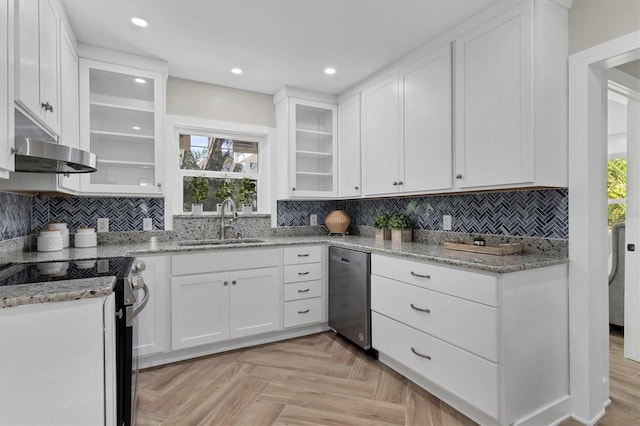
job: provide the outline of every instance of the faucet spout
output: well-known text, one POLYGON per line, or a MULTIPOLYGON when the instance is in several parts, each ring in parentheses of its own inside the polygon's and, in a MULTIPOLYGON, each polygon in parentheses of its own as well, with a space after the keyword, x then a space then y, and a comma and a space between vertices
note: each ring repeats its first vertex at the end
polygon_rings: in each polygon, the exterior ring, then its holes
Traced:
POLYGON ((235 203, 234 202, 231 198, 228 198, 223 201, 221 205, 220 218, 220 239, 224 239, 225 237, 225 231, 224 233, 225 227, 224 221, 225 217, 225 208, 227 204, 229 204, 233 213, 237 212, 235 203))

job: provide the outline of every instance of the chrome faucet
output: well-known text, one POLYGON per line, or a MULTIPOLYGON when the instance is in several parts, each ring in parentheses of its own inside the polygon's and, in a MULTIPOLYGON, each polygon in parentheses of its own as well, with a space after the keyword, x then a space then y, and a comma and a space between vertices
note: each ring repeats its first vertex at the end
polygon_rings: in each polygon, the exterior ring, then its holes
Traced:
POLYGON ((220 239, 224 239, 225 237, 225 228, 230 225, 225 225, 224 221, 225 219, 225 208, 227 204, 230 204, 232 213, 233 213, 234 217, 236 217, 237 213, 236 207, 234 201, 230 198, 228 198, 223 201, 221 205, 220 218, 220 239))

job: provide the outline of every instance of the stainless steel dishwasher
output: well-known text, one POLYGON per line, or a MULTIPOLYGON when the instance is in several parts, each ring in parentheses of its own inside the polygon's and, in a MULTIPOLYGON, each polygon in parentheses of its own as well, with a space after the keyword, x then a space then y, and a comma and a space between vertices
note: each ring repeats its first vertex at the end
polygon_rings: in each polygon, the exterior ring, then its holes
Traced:
POLYGON ((371 349, 370 280, 370 254, 365 252, 335 247, 330 247, 329 252, 329 325, 338 333, 365 349, 371 349))

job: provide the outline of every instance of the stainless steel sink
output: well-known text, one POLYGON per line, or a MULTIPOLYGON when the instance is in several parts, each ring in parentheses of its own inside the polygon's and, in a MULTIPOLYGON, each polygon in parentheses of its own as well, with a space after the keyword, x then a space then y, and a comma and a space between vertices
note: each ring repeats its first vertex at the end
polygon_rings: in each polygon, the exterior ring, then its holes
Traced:
POLYGON ((239 244, 258 243, 264 241, 259 239, 243 238, 245 239, 219 239, 197 240, 190 240, 180 241, 176 244, 179 246, 194 246, 217 245, 224 245, 231 244, 235 245, 239 244))

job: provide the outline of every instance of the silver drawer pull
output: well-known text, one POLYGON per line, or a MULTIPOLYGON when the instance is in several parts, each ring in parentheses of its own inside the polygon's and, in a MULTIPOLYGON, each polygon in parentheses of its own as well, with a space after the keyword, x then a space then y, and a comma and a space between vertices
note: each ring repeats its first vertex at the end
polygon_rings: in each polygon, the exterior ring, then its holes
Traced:
POLYGON ((303 311, 298 311, 299 314, 305 314, 309 312, 310 310, 311 309, 307 309, 303 311))
POLYGON ((302 275, 307 275, 311 272, 306 271, 308 272, 299 272, 298 275, 304 276, 302 275))
POLYGON ((302 290, 298 290, 298 293, 305 293, 310 291, 310 289, 309 288, 302 290))
POLYGON ((307 253, 305 254, 299 254, 296 256, 301 257, 307 257, 310 255, 307 253))
POLYGON ((416 273, 412 271, 410 272, 412 276, 423 278, 429 279, 432 277, 429 275, 424 275, 416 273))
POLYGON ((418 311, 428 313, 430 313, 430 309, 416 307, 413 303, 410 303, 410 307, 415 310, 418 311))
POLYGON ((411 349, 412 353, 418 356, 426 359, 431 360, 431 356, 429 355, 425 355, 418 352, 413 348, 415 347, 411 347, 411 349))

